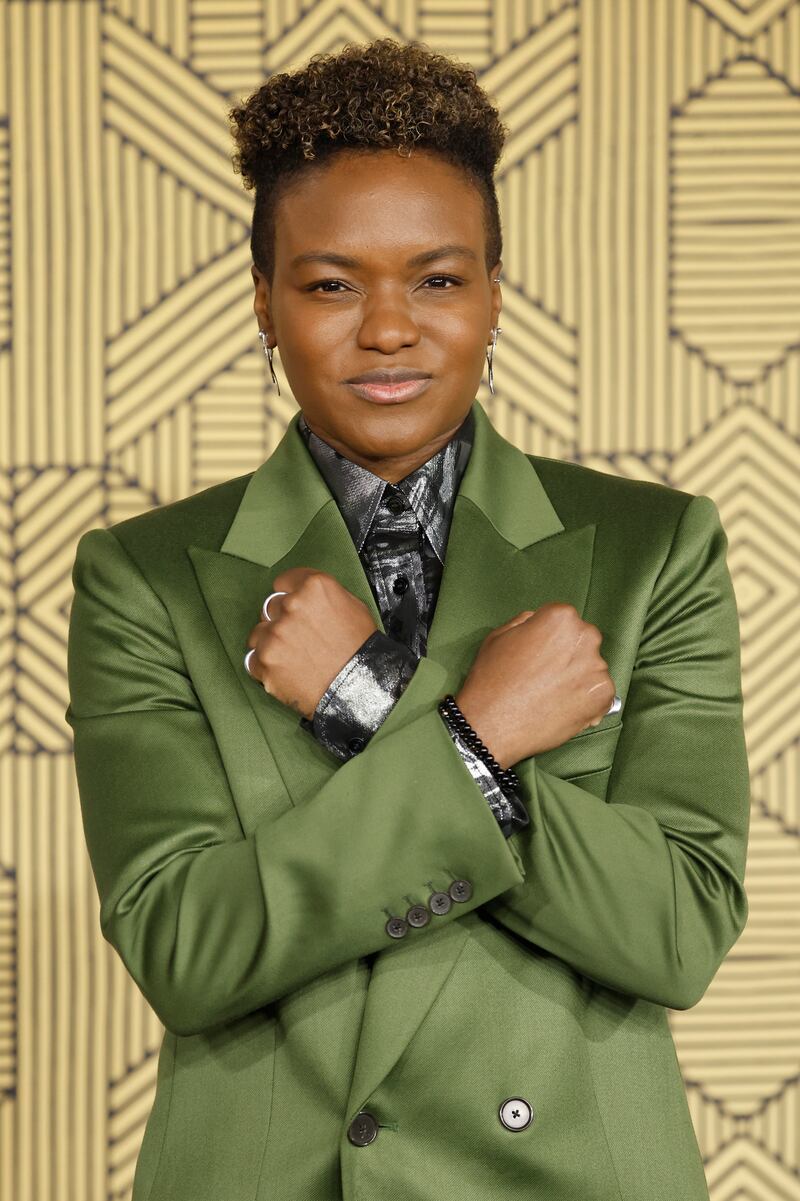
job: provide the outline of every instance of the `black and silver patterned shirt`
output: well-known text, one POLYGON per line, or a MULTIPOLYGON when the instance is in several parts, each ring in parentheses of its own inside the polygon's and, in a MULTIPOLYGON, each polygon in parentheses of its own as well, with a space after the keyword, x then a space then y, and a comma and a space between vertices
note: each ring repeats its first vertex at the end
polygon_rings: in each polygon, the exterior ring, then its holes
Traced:
MULTIPOLYGON (((344 760, 361 751, 403 693, 425 651, 439 589, 455 498, 471 453, 475 422, 471 411, 449 442, 426 462, 394 485, 344 456, 310 430, 301 412, 298 427, 341 512, 360 556, 387 633, 375 630, 336 675, 317 705, 312 721, 302 717, 300 724, 334 755, 344 760)), ((493 772, 466 744, 448 720, 441 718, 506 837, 530 822, 522 799, 504 795, 493 772)))

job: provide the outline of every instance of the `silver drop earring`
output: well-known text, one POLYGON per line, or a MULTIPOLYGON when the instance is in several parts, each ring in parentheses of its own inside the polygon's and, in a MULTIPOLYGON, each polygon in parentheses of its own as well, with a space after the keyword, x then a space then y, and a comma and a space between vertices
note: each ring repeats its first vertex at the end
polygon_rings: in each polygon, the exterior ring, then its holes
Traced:
POLYGON ((493 356, 498 334, 502 331, 502 327, 497 326, 492 328, 492 342, 491 347, 487 350, 486 355, 489 368, 489 386, 491 394, 494 395, 495 390, 493 380, 493 356))
MULTIPOLYGON (((489 368, 489 386, 491 394, 494 395, 493 370, 493 356, 498 334, 502 331, 502 327, 497 326, 492 328, 492 342, 490 350, 487 350, 486 355, 489 368)), ((501 277, 494 277, 492 282, 501 283, 501 277)))
POLYGON ((267 336, 265 330, 259 329, 258 334, 261 340, 263 349, 269 363, 270 372, 277 389, 278 395, 280 395, 280 389, 278 381, 274 371, 273 362, 273 348, 268 346, 266 339, 267 336))

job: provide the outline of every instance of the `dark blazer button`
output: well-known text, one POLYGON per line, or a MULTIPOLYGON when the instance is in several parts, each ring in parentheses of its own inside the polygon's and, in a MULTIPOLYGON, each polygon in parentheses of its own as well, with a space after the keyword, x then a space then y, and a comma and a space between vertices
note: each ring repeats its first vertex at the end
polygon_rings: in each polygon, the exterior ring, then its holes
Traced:
POLYGON ((430 911, 423 905, 420 904, 410 907, 406 914, 406 920, 411 926, 418 927, 425 926, 430 920, 430 911))
POLYGON ((469 900, 473 891, 471 883, 466 880, 460 879, 452 882, 449 888, 449 894, 455 902, 465 902, 469 900))
POLYGON ((409 586, 409 581, 407 576, 401 573, 396 576, 393 585, 393 590, 395 594, 401 595, 405 593, 409 586))
POLYGON ((408 928, 408 924, 404 919, 395 916, 390 918, 385 924, 385 928, 388 934, 394 938, 400 938, 406 935, 408 928))
POLYGON ((350 1123, 347 1133, 349 1141, 356 1146, 365 1146, 374 1141, 378 1133, 378 1124, 374 1116, 367 1111, 361 1111, 350 1123))
POLYGON ((518 1097, 512 1097, 502 1103, 499 1110, 499 1116, 502 1123, 507 1129, 514 1131, 522 1130, 528 1127, 533 1119, 533 1112, 531 1107, 525 1099, 518 1097))
POLYGON ((350 739, 348 743, 348 747, 353 753, 357 753, 364 749, 365 741, 363 738, 357 736, 350 739))
POLYGON ((401 496, 394 494, 388 497, 386 501, 386 505, 390 512, 394 514, 398 514, 404 511, 405 507, 405 501, 401 496))
POLYGON ((428 904, 432 913, 439 915, 443 915, 447 913, 452 906, 452 900, 449 894, 444 892, 433 892, 428 899, 428 904))

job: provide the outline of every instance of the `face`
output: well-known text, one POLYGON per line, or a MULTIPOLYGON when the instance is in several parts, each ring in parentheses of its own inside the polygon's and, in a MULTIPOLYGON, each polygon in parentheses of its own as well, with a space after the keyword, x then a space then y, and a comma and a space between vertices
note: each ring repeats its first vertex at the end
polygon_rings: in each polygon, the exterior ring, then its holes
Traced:
POLYGON ((392 150, 340 153, 282 193, 275 210, 275 266, 272 288, 254 265, 255 313, 270 346, 277 346, 282 367, 309 428, 341 453, 393 484, 430 458, 451 439, 473 404, 486 363, 486 352, 501 309, 500 285, 492 282, 503 264, 486 271, 484 210, 480 190, 435 152, 416 150, 407 158, 392 150), (425 373, 418 394, 384 404, 357 390, 350 380, 369 371, 401 369, 425 373))

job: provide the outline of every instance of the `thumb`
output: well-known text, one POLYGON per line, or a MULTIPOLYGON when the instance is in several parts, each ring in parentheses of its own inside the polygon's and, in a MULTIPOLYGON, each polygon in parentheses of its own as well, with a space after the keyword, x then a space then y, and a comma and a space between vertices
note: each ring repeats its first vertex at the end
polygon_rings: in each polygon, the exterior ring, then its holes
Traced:
POLYGON ((522 623, 526 621, 535 614, 536 610, 526 610, 520 612, 517 616, 513 618, 502 628, 511 627, 522 623))
POLYGON ((533 610, 526 610, 518 614, 505 623, 495 628, 492 633, 496 635, 515 626, 524 623, 537 611, 533 610))

